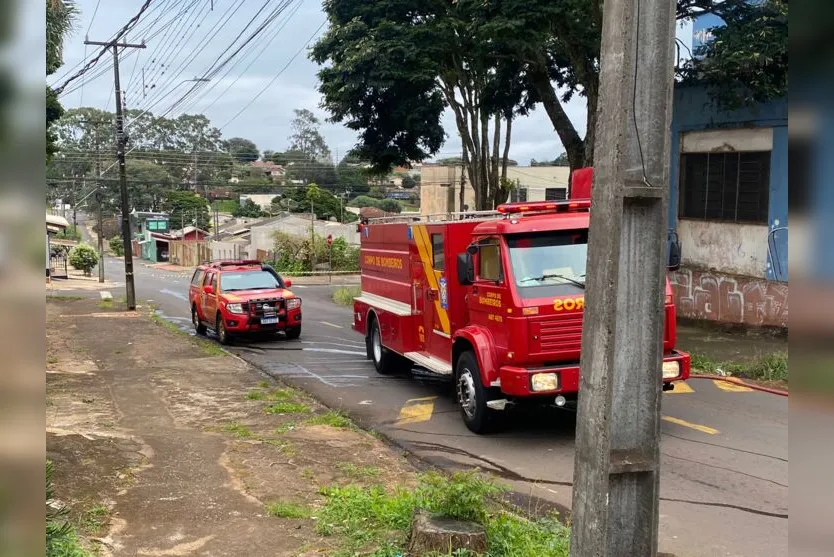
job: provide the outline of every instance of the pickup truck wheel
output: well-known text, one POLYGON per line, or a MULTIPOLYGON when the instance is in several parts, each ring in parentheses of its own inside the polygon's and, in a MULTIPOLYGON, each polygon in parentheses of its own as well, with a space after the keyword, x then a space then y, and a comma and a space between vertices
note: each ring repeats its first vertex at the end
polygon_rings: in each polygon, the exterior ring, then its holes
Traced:
POLYGON ((489 399, 488 391, 483 385, 480 370, 474 352, 468 351, 461 354, 457 362, 455 373, 456 394, 463 420, 468 429, 477 434, 487 433, 494 424, 494 411, 488 408, 487 403, 489 399))
POLYGON ((293 328, 288 328, 285 332, 285 336, 287 340, 294 340, 299 338, 301 333, 301 327, 295 327, 293 328))
POLYGON ((389 350, 382 345, 380 327, 378 322, 375 318, 371 323, 368 336, 366 340, 369 354, 378 373, 385 375, 410 369, 410 361, 396 353, 389 350))
POLYGON ((227 331, 223 322, 222 316, 218 313, 217 317, 215 330, 219 341, 221 345, 227 345, 231 344, 231 338, 227 331))
POLYGON ((207 331, 207 327, 202 323, 197 312, 196 306, 192 306, 192 323, 194 327, 197 334, 200 335, 205 335, 207 331))

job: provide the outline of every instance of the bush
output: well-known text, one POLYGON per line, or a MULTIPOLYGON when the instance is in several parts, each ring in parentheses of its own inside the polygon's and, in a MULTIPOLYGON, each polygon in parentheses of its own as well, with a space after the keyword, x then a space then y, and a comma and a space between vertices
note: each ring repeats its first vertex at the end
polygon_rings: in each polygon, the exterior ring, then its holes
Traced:
POLYGON ((380 204, 380 199, 375 199, 366 195, 360 195, 348 202, 348 206, 360 208, 369 207, 374 207, 379 208, 380 204))
POLYGON ((332 271, 359 271, 359 248, 348 244, 344 238, 335 238, 329 249, 326 240, 319 235, 315 235, 315 250, 311 249, 311 241, 309 237, 304 237, 276 231, 275 236, 273 264, 277 272, 289 274, 309 272, 313 270, 312 265, 314 256, 316 264, 326 264, 332 260, 332 271))
POLYGON ((109 249, 115 256, 119 257, 124 256, 124 245, 121 236, 117 236, 109 239, 109 249))
POLYGON ((91 271, 98 264, 98 256, 94 248, 86 244, 83 243, 76 246, 70 251, 69 258, 69 263, 75 268, 83 271, 85 275, 89 276, 91 271))
POLYGON ((361 295, 361 288, 358 286, 349 286, 345 287, 342 287, 335 290, 332 297, 334 302, 339 305, 352 307, 354 302, 354 298, 361 295))
POLYGON ((402 207, 398 201, 394 199, 385 199, 379 202, 379 208, 387 212, 392 213, 399 213, 402 211, 402 207))

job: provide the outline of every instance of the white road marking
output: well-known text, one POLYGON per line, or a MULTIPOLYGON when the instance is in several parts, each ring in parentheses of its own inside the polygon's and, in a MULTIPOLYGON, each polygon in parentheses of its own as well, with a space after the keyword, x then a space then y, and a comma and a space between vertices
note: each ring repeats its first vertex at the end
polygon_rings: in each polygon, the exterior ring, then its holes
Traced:
POLYGON ((360 405, 370 405, 374 402, 371 400, 364 400, 357 403, 360 405))
POLYGON ((343 326, 339 325, 324 321, 320 321, 319 323, 332 327, 341 329, 345 328, 343 326))
POLYGON ((357 351, 342 350, 338 349, 314 348, 305 348, 301 349, 304 351, 339 354, 348 354, 364 356, 367 354, 365 352, 357 351))

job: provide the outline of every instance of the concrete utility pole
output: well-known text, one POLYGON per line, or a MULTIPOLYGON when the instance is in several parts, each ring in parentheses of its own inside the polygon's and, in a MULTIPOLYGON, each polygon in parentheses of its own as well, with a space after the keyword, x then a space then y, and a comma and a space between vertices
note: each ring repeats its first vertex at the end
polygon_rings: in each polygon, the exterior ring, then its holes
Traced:
POLYGON ((586 306, 583 334, 573 493, 571 557, 654 557, 657 552, 660 462, 659 448, 665 285, 671 108, 673 90, 675 3, 668 0, 606 0, 604 4, 599 98, 588 258, 586 306))
POLYGON ((122 215, 122 233, 124 248, 125 275, 127 310, 135 310, 136 303, 132 251, 131 233, 129 215, 129 198, 127 188, 125 160, 126 142, 124 131, 124 119, 122 107, 122 95, 120 84, 118 48, 145 48, 145 44, 118 43, 114 41, 106 42, 100 42, 85 40, 85 44, 103 46, 112 49, 114 60, 114 85, 116 105, 116 124, 117 156, 120 174, 121 211, 122 215))

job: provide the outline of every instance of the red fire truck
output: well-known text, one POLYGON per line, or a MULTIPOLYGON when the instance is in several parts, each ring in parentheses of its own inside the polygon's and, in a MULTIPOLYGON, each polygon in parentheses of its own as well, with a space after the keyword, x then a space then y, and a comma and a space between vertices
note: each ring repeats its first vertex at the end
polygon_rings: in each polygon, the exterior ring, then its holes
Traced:
MULTIPOLYGON (((464 422, 472 432, 484 433, 508 404, 532 401, 564 406, 569 400, 575 400, 579 385, 579 369, 590 202, 590 172, 575 173, 572 200, 503 204, 495 214, 474 214, 445 217, 447 221, 382 219, 361 223, 361 295, 354 300, 354 329, 366 337, 367 355, 381 374, 407 370, 416 364, 431 372, 452 377, 464 422)), ((663 390, 674 389, 672 382, 687 379, 690 371, 690 355, 676 350, 676 320, 671 288, 667 280, 662 373, 663 390)))

